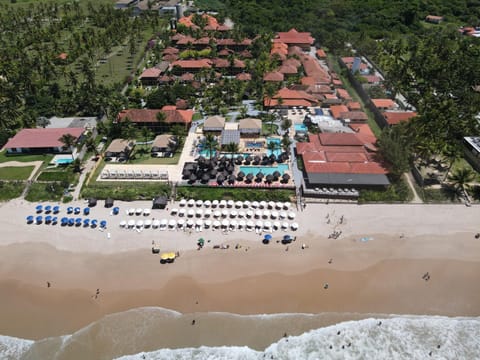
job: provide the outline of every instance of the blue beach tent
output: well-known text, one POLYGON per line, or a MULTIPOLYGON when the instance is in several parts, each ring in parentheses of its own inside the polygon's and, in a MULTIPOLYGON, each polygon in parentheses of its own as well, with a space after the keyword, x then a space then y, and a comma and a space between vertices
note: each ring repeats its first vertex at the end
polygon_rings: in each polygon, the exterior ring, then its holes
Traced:
POLYGON ((30 215, 26 217, 26 220, 28 224, 29 224, 33 223, 34 219, 34 216, 30 215))

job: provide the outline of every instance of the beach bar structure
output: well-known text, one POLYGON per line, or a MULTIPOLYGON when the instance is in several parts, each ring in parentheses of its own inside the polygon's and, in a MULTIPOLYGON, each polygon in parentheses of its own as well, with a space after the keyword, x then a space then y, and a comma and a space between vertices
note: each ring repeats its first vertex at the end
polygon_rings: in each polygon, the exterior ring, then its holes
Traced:
POLYGON ((166 195, 165 197, 164 195, 162 196, 158 196, 153 199, 152 209, 165 209, 168 203, 168 199, 166 195))

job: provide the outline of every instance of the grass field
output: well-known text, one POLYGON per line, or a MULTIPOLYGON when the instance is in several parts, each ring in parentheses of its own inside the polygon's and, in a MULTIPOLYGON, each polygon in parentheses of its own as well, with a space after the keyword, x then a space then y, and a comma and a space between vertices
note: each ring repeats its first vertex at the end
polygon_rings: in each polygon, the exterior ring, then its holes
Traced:
POLYGON ((42 161, 48 163, 50 162, 53 157, 52 155, 7 155, 6 151, 2 151, 1 153, 0 151, 0 163, 3 163, 11 161, 25 162, 38 161, 42 161))
POLYGON ((6 201, 19 197, 22 193, 25 187, 25 183, 21 181, 0 181, 0 201, 6 201))
POLYGON ((22 167, 1 167, 0 170, 0 179, 3 180, 27 180, 34 168, 34 166, 26 166, 22 167))

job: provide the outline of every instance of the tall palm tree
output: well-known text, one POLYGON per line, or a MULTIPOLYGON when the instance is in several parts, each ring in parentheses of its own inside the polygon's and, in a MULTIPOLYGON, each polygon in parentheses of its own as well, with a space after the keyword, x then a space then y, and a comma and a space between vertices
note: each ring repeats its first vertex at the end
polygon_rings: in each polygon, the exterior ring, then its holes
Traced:
POLYGON ((208 155, 209 159, 212 157, 213 153, 218 147, 218 142, 214 135, 210 134, 207 134, 203 140, 202 142, 203 144, 203 148, 206 150, 208 150, 208 155))
POLYGON ((231 142, 225 146, 225 150, 230 154, 230 160, 233 164, 234 158, 234 154, 238 153, 239 151, 239 146, 237 143, 231 142))
POLYGON ((279 148, 279 144, 277 142, 271 141, 267 143, 267 149, 270 150, 271 154, 275 154, 276 150, 280 149, 279 148))
POLYGON ((98 156, 98 152, 97 147, 95 141, 96 140, 92 137, 90 137, 86 139, 85 144, 87 150, 90 151, 94 152, 95 156, 98 156))
POLYGON ((72 160, 74 160, 73 149, 77 139, 76 137, 68 133, 62 135, 58 140, 64 144, 64 147, 70 149, 70 150, 72 153, 72 160))
POLYGON ((467 191, 470 187, 469 183, 473 181, 476 176, 474 172, 469 168, 460 168, 455 170, 450 174, 448 178, 452 186, 460 195, 466 199, 468 199, 467 191))
POLYGON ((161 111, 156 114, 156 119, 160 128, 161 133, 162 132, 165 131, 166 123, 166 113, 162 111, 161 111))

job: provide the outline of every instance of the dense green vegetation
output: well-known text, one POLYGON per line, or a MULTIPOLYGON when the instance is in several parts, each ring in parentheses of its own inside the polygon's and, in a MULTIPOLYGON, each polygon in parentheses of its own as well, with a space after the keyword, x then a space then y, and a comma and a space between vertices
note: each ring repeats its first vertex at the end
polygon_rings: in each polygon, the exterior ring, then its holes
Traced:
POLYGON ((212 200, 218 199, 237 200, 243 201, 247 200, 252 201, 290 201, 295 194, 293 190, 274 190, 276 191, 258 189, 224 188, 196 187, 178 187, 176 195, 178 201, 181 198, 189 199, 212 200))
POLYGON ((130 201, 142 199, 152 199, 159 195, 170 195, 170 186, 166 184, 152 183, 144 182, 140 183, 128 182, 104 182, 100 183, 98 182, 82 189, 82 197, 87 198, 94 197, 100 199, 105 199, 110 197, 119 200, 130 201))
POLYGON ((0 181, 0 201, 6 201, 19 197, 22 193, 25 187, 25 183, 21 181, 0 181))

